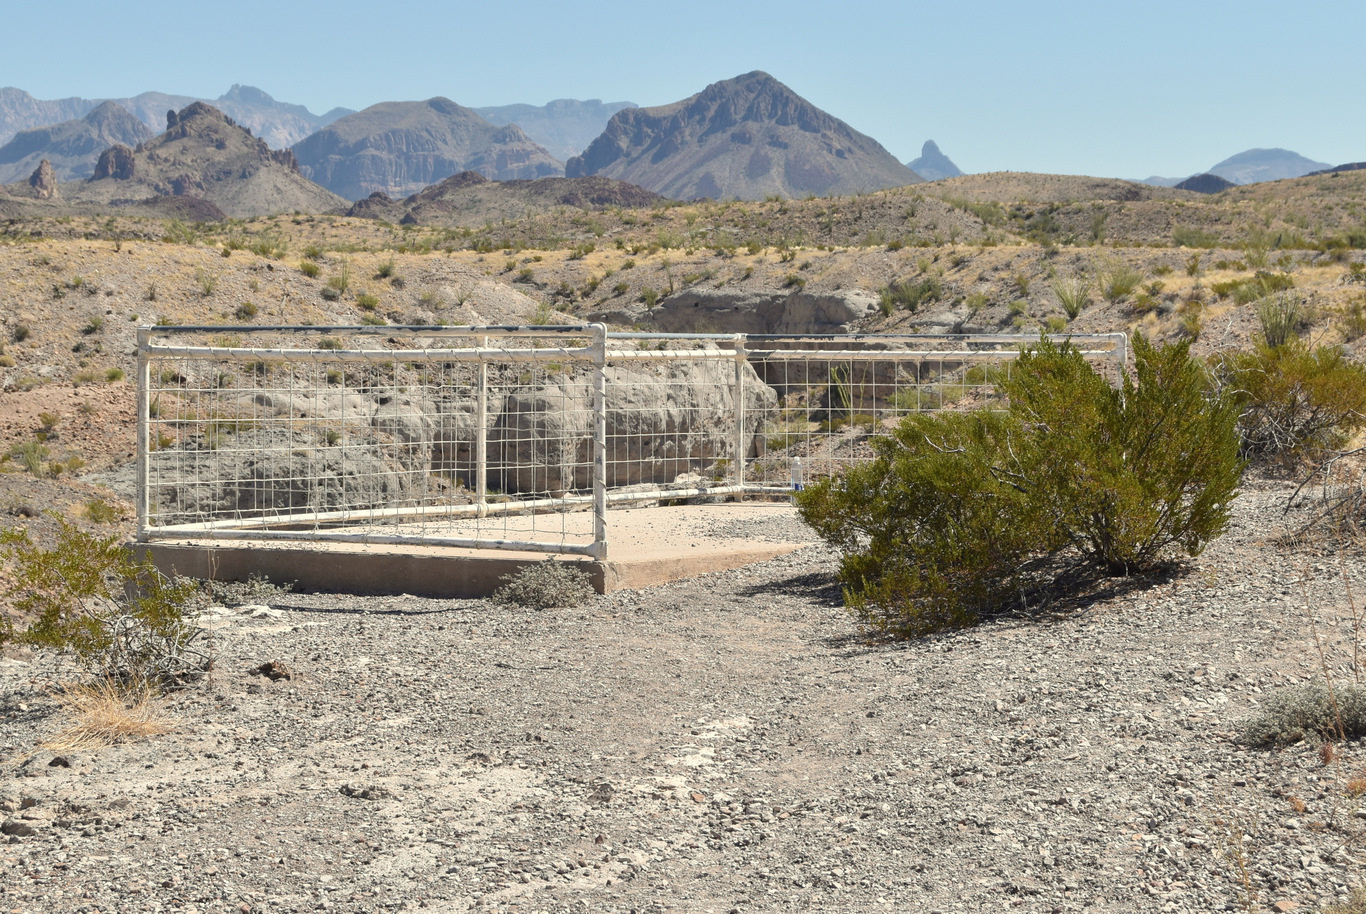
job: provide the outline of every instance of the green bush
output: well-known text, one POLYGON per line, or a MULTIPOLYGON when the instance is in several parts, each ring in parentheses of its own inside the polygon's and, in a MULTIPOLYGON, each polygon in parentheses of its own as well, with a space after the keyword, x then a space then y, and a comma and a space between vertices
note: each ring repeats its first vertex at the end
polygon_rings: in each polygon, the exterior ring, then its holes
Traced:
POLYGON ((39 548, 24 529, 0 530, 0 552, 4 555, 13 581, 5 597, 27 626, 20 629, 9 615, 0 616, 0 643, 11 642, 72 653, 85 670, 112 679, 162 685, 183 682, 206 671, 211 657, 198 643, 201 634, 192 617, 198 587, 191 581, 166 579, 149 562, 137 560, 131 549, 118 544, 119 536, 99 537, 85 533, 59 516, 55 547, 48 549, 39 548))
POLYGON ((1349 360, 1340 345, 1312 347, 1293 336, 1282 345, 1273 347, 1264 341, 1253 350, 1222 354, 1215 362, 1216 374, 1240 410, 1239 422, 1245 458, 1255 462, 1296 463, 1319 458, 1342 445, 1366 424, 1366 366, 1349 360))
POLYGON ((802 518, 843 554, 839 573, 850 606, 865 622, 903 638, 972 624, 1060 572, 1080 567, 1115 576, 1150 568, 1174 547, 1193 556, 1225 529, 1241 468, 1234 409, 1228 399, 1213 391, 1203 366, 1190 357, 1187 342, 1158 348, 1136 338, 1136 371, 1116 390, 1097 374, 1073 346, 1043 340, 997 383, 1008 399, 1006 410, 908 415, 889 437, 872 439, 875 460, 813 484, 797 496, 802 518))

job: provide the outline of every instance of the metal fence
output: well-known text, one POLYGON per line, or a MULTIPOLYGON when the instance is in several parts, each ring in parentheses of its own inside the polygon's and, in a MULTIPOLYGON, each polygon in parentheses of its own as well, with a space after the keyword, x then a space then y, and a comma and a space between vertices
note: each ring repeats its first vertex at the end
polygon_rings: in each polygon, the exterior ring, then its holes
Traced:
MULTIPOLYGON (((909 413, 991 405, 995 380, 1031 339, 1018 336, 857 336, 758 337, 745 335, 612 333, 592 327, 150 327, 139 330, 139 539, 301 539, 506 549, 606 557, 611 507, 677 499, 787 495, 795 484, 872 456, 868 440, 909 413)), ((1117 378, 1128 354, 1123 333, 1071 339, 1105 373, 1117 378)))

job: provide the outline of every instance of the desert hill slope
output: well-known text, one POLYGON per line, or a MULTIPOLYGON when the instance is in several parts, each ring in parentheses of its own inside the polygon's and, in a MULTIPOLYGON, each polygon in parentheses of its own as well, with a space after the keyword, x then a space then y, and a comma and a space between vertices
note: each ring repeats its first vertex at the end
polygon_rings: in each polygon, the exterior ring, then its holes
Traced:
POLYGON ((0 185, 27 179, 45 158, 49 161, 57 180, 66 181, 88 178, 92 175, 100 153, 113 145, 135 146, 154 137, 153 132, 124 108, 113 102, 104 102, 81 118, 46 127, 40 127, 22 131, 0 148, 0 185))
POLYGON ((126 146, 113 146, 102 153, 91 180, 63 185, 62 194, 70 202, 116 206, 121 202, 164 196, 199 198, 209 201, 230 217, 245 217, 285 212, 322 212, 343 208, 346 202, 302 176, 289 151, 275 151, 216 109, 197 101, 176 114, 168 114, 167 131, 133 150, 126 146))
POLYGON ((457 226, 475 228, 493 223, 521 219, 532 214, 567 208, 585 211, 599 211, 606 208, 637 208, 654 206, 665 199, 630 183, 599 177, 568 178, 550 177, 531 180, 491 181, 476 172, 466 170, 398 202, 380 194, 374 194, 354 205, 346 215, 406 224, 457 226))
POLYGON ((760 199, 773 195, 788 197, 858 193, 920 182, 919 176, 897 160, 876 141, 812 105, 767 73, 757 71, 710 85, 697 95, 665 106, 622 110, 613 116, 603 134, 565 166, 567 177, 598 175, 625 180, 674 199, 760 199))
POLYGON ((341 196, 356 201, 378 191, 392 197, 409 195, 461 171, 474 170, 493 180, 531 179, 562 174, 563 166, 515 124, 499 127, 449 99, 438 97, 419 102, 385 102, 344 117, 292 147, 303 174, 341 196))

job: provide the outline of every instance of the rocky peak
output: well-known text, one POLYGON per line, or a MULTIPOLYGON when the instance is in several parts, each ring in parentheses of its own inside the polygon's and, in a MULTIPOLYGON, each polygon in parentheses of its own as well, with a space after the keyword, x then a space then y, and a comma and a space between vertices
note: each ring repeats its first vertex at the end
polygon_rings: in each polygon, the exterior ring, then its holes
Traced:
POLYGON ((807 101, 767 73, 756 71, 712 84, 692 97, 665 106, 618 110, 600 136, 581 155, 568 160, 566 176, 605 175, 678 199, 733 197, 756 200, 774 193, 785 196, 860 192, 918 182, 918 176, 890 155, 879 143, 807 101))
POLYGON ((920 157, 908 163, 908 167, 927 180, 932 181, 961 176, 963 172, 946 156, 941 152, 934 140, 927 140, 923 145, 920 157))
POLYGON ((119 180, 130 180, 134 177, 135 169, 134 151, 126 145, 117 144, 108 148, 101 153, 92 176, 92 181, 108 178, 119 180))
POLYGON ((38 199, 47 199, 60 197, 57 179, 53 168, 49 160, 43 159, 29 179, 29 184, 38 199))

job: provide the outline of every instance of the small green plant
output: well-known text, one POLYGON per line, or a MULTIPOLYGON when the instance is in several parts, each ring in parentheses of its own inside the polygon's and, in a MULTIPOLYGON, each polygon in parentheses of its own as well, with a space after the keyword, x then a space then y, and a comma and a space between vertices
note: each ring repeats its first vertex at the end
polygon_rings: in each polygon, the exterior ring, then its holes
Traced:
POLYGON ((102 498, 95 497, 88 500, 84 506, 84 514, 91 522, 99 524, 111 524, 119 521, 120 515, 115 508, 102 498))
POLYGON ((98 333, 104 326, 104 317, 96 316, 91 318, 81 330, 82 334, 88 336, 98 333))
POLYGON ((21 343, 29 339, 33 333, 28 325, 20 323, 16 325, 11 331, 11 340, 15 343, 21 343))
POLYGON ((18 462, 29 474, 39 478, 48 475, 46 462, 50 455, 49 449, 42 442, 36 441, 28 441, 13 446, 9 453, 10 458, 18 462))
POLYGON ((371 293, 358 293, 355 298, 357 306, 368 311, 373 311, 379 306, 379 298, 371 293))
POLYGON ((253 303, 248 301, 240 304, 235 310, 234 315, 239 320, 245 321, 254 318, 258 313, 258 307, 253 303))
POLYGON ((396 264, 394 258, 390 258, 380 263, 375 274, 375 279, 389 279, 395 276, 396 270, 396 264))
POLYGON ((213 295, 216 290, 218 282, 218 276, 201 268, 196 270, 195 275, 196 282, 202 297, 209 297, 213 295))
POLYGON ((44 433, 50 436, 61 418, 60 414, 45 411, 39 413, 38 417, 40 426, 44 433))
POLYGON ((318 344, 318 349, 329 350, 341 350, 343 347, 342 341, 334 337, 323 337, 318 344))
POLYGON ((316 278, 321 273, 321 267, 316 261, 307 259, 300 261, 299 268, 301 273, 310 278, 316 278))
POLYGON ((594 598, 595 592, 587 574, 573 563, 556 561, 552 558, 523 567, 519 572, 501 577, 503 584, 491 597, 493 602, 504 605, 516 605, 536 609, 567 608, 581 605, 594 598))
POLYGON ((201 643, 202 631, 192 620, 198 587, 191 581, 166 579, 148 561, 139 561, 130 548, 119 545, 119 536, 99 537, 84 532, 62 517, 54 515, 58 528, 54 548, 38 548, 25 529, 0 530, 0 552, 5 556, 13 582, 7 594, 9 604, 18 612, 20 623, 8 615, 0 616, 0 642, 17 642, 40 648, 71 652, 86 670, 118 683, 170 685, 193 679, 207 670, 211 656, 201 643))

